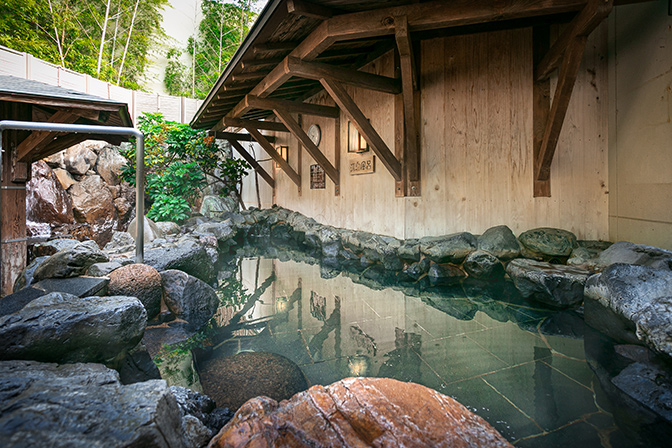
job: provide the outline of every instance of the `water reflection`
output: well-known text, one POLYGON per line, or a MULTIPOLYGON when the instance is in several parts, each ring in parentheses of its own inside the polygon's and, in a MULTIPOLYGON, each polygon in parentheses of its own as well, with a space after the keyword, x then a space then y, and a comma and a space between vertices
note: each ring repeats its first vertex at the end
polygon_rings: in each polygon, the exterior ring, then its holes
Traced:
MULTIPOLYGON (((328 271, 318 265, 286 260, 256 257, 237 259, 232 273, 221 275, 234 277, 250 292, 245 302, 219 314, 228 317, 220 322, 224 329, 210 339, 212 347, 203 357, 222 357, 246 351, 273 352, 287 357, 300 367, 310 384, 328 384, 348 376, 381 376, 423 384, 453 397, 485 418, 506 437, 520 446, 556 446, 571 440, 582 446, 607 446, 620 435, 608 407, 599 403, 595 397, 603 392, 585 360, 582 317, 572 312, 556 312, 536 307, 521 299, 509 283, 483 284, 469 282, 442 288, 431 287, 385 286, 350 272, 328 271)), ((634 446, 625 439, 618 446, 634 446)))

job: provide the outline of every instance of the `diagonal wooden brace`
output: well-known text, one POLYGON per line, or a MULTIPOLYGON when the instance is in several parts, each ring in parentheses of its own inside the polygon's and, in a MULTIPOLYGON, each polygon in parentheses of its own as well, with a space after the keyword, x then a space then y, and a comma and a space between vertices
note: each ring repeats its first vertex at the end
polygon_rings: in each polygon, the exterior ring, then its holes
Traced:
POLYGON ((271 144, 258 130, 251 128, 245 128, 271 157, 299 188, 301 184, 301 178, 291 166, 280 155, 271 144))
POLYGON ((257 162, 251 154, 249 154, 239 142, 235 140, 227 140, 237 151, 252 167, 266 182, 271 188, 275 188, 275 182, 271 175, 269 175, 267 171, 257 162))

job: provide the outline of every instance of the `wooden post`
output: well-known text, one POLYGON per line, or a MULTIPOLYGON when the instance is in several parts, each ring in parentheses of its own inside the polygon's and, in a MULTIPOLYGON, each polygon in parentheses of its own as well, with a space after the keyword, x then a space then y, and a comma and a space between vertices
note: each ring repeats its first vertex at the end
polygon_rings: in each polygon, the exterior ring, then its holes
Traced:
MULTIPOLYGON (((0 296, 11 294, 13 290, 13 286, 21 271, 25 268, 27 261, 26 206, 26 179, 18 175, 16 162, 18 143, 24 139, 29 133, 24 131, 4 131, 3 136, 3 148, 5 152, 1 154, 2 160, 2 169, 0 185, 0 202, 2 209, 0 216, 0 265, 2 266, 0 276, 0 296)), ((30 105, 21 103, 8 103, 4 102, 0 111, 0 119, 9 119, 30 121, 32 114, 30 105)), ((25 170, 29 170, 29 165, 25 164, 25 170)))

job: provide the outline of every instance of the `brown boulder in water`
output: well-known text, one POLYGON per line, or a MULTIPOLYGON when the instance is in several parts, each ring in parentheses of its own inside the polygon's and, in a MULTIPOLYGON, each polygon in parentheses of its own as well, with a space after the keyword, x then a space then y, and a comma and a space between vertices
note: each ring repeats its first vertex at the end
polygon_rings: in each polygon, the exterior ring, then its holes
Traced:
POLYGON ((199 365, 199 375, 204 393, 216 401, 218 406, 236 410, 251 398, 263 395, 276 400, 288 399, 297 393, 308 389, 308 384, 300 368, 292 361, 278 354, 261 352, 243 352, 233 356, 216 357, 204 362, 199 365))
POLYGON ((449 447, 512 447, 501 435, 480 417, 472 413, 456 401, 427 387, 386 378, 347 378, 326 387, 317 385, 295 396, 290 400, 278 403, 264 396, 250 400, 241 407, 233 418, 209 444, 209 448, 315 447, 424 447, 428 448, 449 447))

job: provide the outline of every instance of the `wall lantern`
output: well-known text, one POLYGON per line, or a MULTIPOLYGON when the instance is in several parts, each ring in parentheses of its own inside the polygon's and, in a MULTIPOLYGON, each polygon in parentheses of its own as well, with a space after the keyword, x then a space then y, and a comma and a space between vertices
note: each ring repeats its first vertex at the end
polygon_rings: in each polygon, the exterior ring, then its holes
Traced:
POLYGON ((347 149, 349 153, 356 153, 365 152, 369 150, 369 145, 363 137, 358 131, 352 122, 348 120, 348 149, 347 149))

